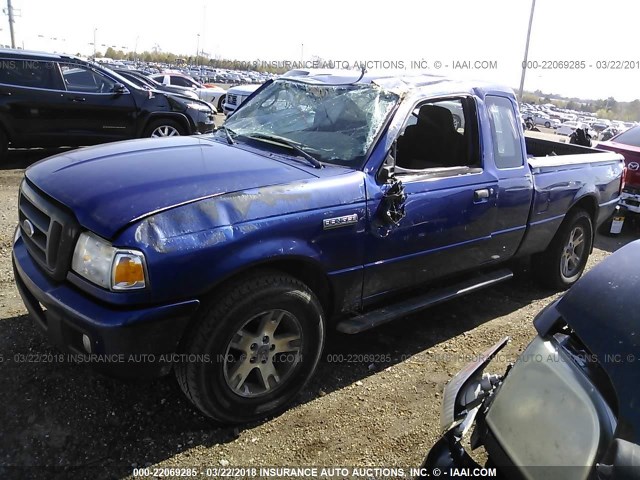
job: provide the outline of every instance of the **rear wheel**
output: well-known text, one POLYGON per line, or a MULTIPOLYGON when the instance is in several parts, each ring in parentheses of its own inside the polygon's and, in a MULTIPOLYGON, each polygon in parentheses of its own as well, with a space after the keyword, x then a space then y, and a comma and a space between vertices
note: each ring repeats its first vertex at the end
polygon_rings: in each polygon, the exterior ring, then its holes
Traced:
POLYGON ((550 128, 551 126, 550 121, 549 123, 548 121, 544 123, 544 125, 546 128, 550 128))
POLYGON ((579 279, 584 270, 592 248, 593 240, 593 227, 591 218, 584 210, 577 210, 568 215, 553 239, 545 251, 534 256, 532 264, 534 273, 539 283, 546 287, 562 290, 569 288, 579 279))
POLYGON ((156 138, 185 135, 184 127, 174 120, 166 119, 160 119, 151 122, 145 130, 144 137, 149 137, 156 138))
POLYGON ((175 371, 179 384, 186 395, 198 409, 211 418, 225 424, 245 423, 279 413, 289 405, 311 377, 318 363, 324 343, 324 321, 321 306, 313 292, 300 281, 287 275, 274 272, 263 272, 233 284, 213 298, 183 342, 182 352, 189 355, 188 361, 179 363, 175 371))

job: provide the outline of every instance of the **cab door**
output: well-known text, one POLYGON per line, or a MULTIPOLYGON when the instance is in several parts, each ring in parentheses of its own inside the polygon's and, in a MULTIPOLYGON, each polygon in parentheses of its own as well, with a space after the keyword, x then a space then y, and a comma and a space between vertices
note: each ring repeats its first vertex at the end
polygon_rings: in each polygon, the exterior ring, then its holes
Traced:
POLYGON ((460 97, 418 104, 411 116, 418 117, 422 106, 429 105, 437 108, 424 108, 437 112, 437 118, 425 119, 417 134, 409 127, 421 123, 420 118, 411 118, 397 142, 395 176, 402 184, 406 198, 404 209, 405 215, 398 224, 375 229, 376 221, 384 215, 380 210, 385 208, 385 186, 368 188, 368 211, 373 227, 368 239, 363 298, 365 303, 374 301, 383 294, 411 287, 491 262, 489 243, 496 224, 496 204, 498 180, 492 169, 483 166, 478 139, 479 131, 475 103, 472 97, 460 97), (408 145, 402 137, 432 143, 425 147, 408 145), (429 157, 424 159, 407 157, 409 151, 416 151, 412 155, 429 157), (452 139, 443 145, 438 143, 439 137, 452 139), (461 124, 455 120, 456 113, 464 117, 461 124), (436 120, 445 123, 439 126, 431 122, 436 120), (430 151, 439 153, 430 157, 430 151), (446 114, 441 108, 449 110, 446 114))
POLYGON ((94 69, 89 66, 61 63, 60 67, 66 90, 65 96, 66 114, 60 125, 60 134, 72 138, 75 145, 85 145, 134 138, 136 134, 135 128, 138 109, 132 94, 128 88, 122 89, 117 82, 100 71, 94 69))
POLYGON ((0 117, 4 126, 7 130, 11 141, 14 146, 57 146, 59 139, 55 133, 65 118, 67 104, 65 98, 65 93, 56 62, 49 61, 9 58, 0 58, 0 117))

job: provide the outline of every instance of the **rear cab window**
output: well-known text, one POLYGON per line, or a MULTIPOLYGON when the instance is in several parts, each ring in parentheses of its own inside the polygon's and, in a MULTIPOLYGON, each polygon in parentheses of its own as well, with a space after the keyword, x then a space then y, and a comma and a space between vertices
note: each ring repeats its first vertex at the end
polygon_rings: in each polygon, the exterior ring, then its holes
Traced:
POLYGON ((513 106, 509 98, 491 95, 487 95, 485 101, 489 118, 493 143, 494 161, 498 169, 505 169, 522 167, 524 164, 524 157, 522 149, 520 129, 513 106))

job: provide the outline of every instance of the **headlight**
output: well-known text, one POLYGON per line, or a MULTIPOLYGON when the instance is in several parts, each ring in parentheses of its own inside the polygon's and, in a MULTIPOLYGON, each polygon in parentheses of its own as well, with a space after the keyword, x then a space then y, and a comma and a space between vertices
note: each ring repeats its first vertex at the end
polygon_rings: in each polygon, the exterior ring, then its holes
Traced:
POLYGON ((139 251, 118 249, 103 239, 91 233, 85 232, 80 235, 75 248, 72 261, 72 270, 86 279, 104 288, 118 291, 145 288, 146 284, 146 277, 144 255, 139 251))
POLYGON ((187 108, 195 109, 195 110, 207 112, 211 112, 213 110, 208 105, 192 102, 187 104, 186 103, 187 108))

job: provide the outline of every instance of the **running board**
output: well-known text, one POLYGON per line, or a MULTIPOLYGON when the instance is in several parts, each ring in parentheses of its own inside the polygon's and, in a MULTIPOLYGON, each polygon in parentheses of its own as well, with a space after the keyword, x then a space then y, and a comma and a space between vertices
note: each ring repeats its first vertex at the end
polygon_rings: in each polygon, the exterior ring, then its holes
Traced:
POLYGON ((405 300, 353 317, 342 320, 337 324, 336 329, 340 332, 348 334, 355 334, 367 330, 430 307, 510 279, 514 276, 510 269, 501 269, 449 286, 433 289, 425 294, 405 300))

